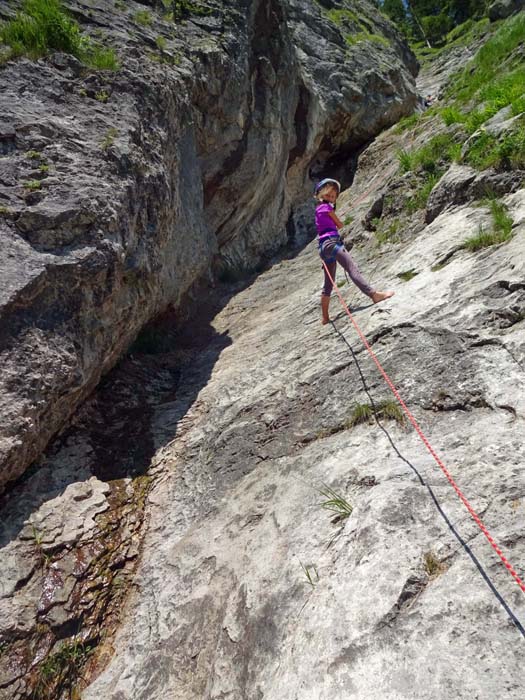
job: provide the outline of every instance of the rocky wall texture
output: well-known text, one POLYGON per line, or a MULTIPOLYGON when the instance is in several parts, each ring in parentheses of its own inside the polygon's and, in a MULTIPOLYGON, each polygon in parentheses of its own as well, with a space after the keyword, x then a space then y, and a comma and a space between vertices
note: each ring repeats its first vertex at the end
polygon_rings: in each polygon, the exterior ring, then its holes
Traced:
MULTIPOLYGON (((298 234, 301 222, 291 214, 310 192, 310 175, 320 174, 335 155, 349 155, 415 105, 414 59, 388 22, 367 2, 334 2, 254 0, 196 3, 202 11, 175 23, 161 3, 117 3, 101 0, 70 1, 65 3, 86 33, 116 48, 121 67, 116 71, 91 71, 70 55, 58 54, 34 62, 26 58, 9 61, 0 67, 0 241, 0 358, 0 486, 19 477, 123 353, 145 323, 171 304, 184 315, 184 299, 197 281, 256 267, 262 258, 298 234)), ((1 16, 8 19, 19 3, 1 6, 1 16)))

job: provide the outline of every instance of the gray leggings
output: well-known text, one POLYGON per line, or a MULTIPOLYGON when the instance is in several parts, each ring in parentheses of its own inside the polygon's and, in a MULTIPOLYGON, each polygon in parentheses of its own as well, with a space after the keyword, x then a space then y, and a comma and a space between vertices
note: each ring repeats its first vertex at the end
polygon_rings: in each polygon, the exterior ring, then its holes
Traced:
MULTIPOLYGON (((336 256, 336 260, 326 263, 331 276, 335 281, 337 262, 342 266, 356 286, 366 295, 370 297, 374 291, 372 287, 366 282, 353 259, 343 245, 337 249, 336 256)), ((323 244, 320 254, 322 259, 333 257, 334 252, 337 242, 330 241, 323 244)), ((324 283, 321 295, 330 296, 333 288, 333 285, 323 265, 324 275, 324 283)))

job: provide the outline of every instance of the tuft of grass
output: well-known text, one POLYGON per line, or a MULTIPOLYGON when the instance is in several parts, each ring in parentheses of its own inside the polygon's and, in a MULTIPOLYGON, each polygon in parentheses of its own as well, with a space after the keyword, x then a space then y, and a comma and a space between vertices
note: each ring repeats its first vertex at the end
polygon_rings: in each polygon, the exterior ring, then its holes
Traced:
POLYGON ((340 288, 346 285, 346 278, 343 278, 337 282, 337 287, 340 288))
POLYGON ((399 134, 404 132, 413 127, 419 121, 420 115, 416 113, 412 114, 413 115, 406 116, 399 120, 394 129, 394 133, 399 134))
POLYGON ((464 242, 463 247, 471 252, 475 252, 481 249, 506 242, 512 238, 512 219, 506 215, 506 220, 504 226, 501 228, 494 228, 490 230, 484 230, 481 224, 480 225, 477 234, 469 238, 464 242))
POLYGON ((381 418, 395 420, 399 425, 404 426, 405 424, 405 416, 399 404, 394 400, 385 400, 380 403, 377 408, 378 413, 381 418))
POLYGON ((39 165, 38 169, 41 173, 46 174, 49 172, 49 167, 51 167, 47 164, 43 163, 39 165))
POLYGON ((100 102, 105 103, 109 100, 109 93, 105 90, 101 90, 95 93, 95 99, 100 102))
POLYGON ((403 281, 407 282, 414 278, 419 273, 414 270, 415 269, 411 269, 397 274, 396 276, 403 281))
POLYGON ((366 423, 371 423, 375 418, 392 419, 399 423, 401 426, 405 426, 405 417, 403 411, 395 400, 384 400, 374 405, 376 410, 371 404, 356 404, 350 418, 347 422, 347 427, 353 427, 359 424, 366 423))
POLYGON ((425 553, 423 557, 424 570, 429 578, 434 578, 444 572, 446 568, 444 564, 435 556, 433 552, 429 551, 430 552, 425 553))
POLYGON ((26 157, 32 160, 39 160, 42 158, 42 154, 39 152, 34 150, 30 150, 24 154, 25 156, 26 157))
POLYGON ((399 241, 400 236, 399 232, 400 224, 399 220, 395 219, 391 223, 387 225, 380 220, 376 224, 375 239, 378 246, 391 242, 391 243, 399 241))
POLYGON ((87 660, 88 656, 92 653, 92 648, 87 644, 75 640, 72 642, 65 642, 58 651, 53 654, 48 656, 40 666, 35 691, 36 698, 58 697, 57 692, 64 683, 71 683, 71 679, 78 676, 82 667, 87 660))
POLYGON ((155 42, 157 47, 160 51, 164 51, 166 48, 167 43, 165 38, 163 36, 159 35, 158 37, 157 35, 155 42))
POLYGON ((137 23, 143 26, 150 26, 152 23, 152 17, 151 13, 147 10, 137 10, 133 16, 133 20, 137 23))
POLYGON ((353 220, 353 217, 350 215, 348 215, 344 220, 343 224, 345 225, 343 226, 347 226, 351 224, 353 220))
POLYGON ((432 190, 442 176, 442 170, 438 170, 434 173, 427 173, 422 183, 421 184, 405 203, 405 208, 407 212, 411 214, 421 209, 425 208, 429 197, 432 190))
POLYGON ((24 189, 31 191, 36 191, 41 189, 41 181, 39 180, 28 180, 30 181, 25 181, 23 184, 24 189))
POLYGON ((323 488, 319 491, 325 500, 319 504, 321 507, 335 514, 338 521, 346 519, 351 515, 353 508, 351 504, 342 496, 325 484, 323 484, 323 488))
POLYGON ((319 580, 319 577, 317 569, 315 565, 304 565, 301 561, 300 564, 305 576, 308 584, 314 589, 319 580))
POLYGON ((372 421, 374 414, 372 406, 369 404, 356 404, 351 415, 350 419, 348 421, 348 427, 352 427, 356 425, 364 423, 368 423, 372 421))
POLYGON ((87 65, 97 70, 106 70, 115 71, 119 69, 120 65, 115 51, 112 47, 107 47, 97 44, 91 44, 85 54, 84 59, 87 65))
POLYGON ((492 229, 487 231, 480 225, 478 232, 475 236, 468 238, 462 246, 473 253, 483 248, 502 243, 509 240, 512 236, 512 231, 513 221, 506 206, 500 201, 494 198, 488 200, 492 221, 492 229))
POLYGON ((105 151, 109 149, 114 143, 115 139, 118 135, 118 130, 113 127, 107 130, 105 137, 101 143, 101 148, 105 151))
POLYGON ((417 150, 409 151, 402 149, 398 151, 397 155, 400 165, 401 172, 421 170, 431 173, 437 173, 440 169, 440 165, 451 161, 457 159, 460 148, 453 135, 447 132, 444 132, 433 137, 423 146, 417 150))
POLYGON ((8 207, 4 206, 0 206, 0 216, 7 218, 9 218, 12 214, 13 213, 11 209, 8 207))

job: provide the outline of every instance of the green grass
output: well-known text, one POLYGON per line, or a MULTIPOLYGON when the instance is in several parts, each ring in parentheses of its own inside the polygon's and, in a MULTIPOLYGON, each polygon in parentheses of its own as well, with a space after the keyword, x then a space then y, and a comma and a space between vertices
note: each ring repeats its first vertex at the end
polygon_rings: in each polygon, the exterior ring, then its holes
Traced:
POLYGON ((164 51, 166 48, 167 44, 166 39, 162 36, 158 35, 155 41, 157 47, 160 51, 164 51))
POLYGON ((319 490, 324 499, 319 505, 323 508, 335 514, 338 520, 343 520, 349 517, 353 510, 352 506, 344 497, 340 495, 331 488, 325 484, 323 484, 323 488, 319 490))
POLYGON ((418 187, 415 192, 411 194, 410 198, 405 201, 405 210, 411 214, 421 209, 425 208, 431 191, 440 179, 443 171, 439 170, 433 173, 426 173, 422 182, 418 187))
POLYGON ((306 579, 307 582, 313 589, 319 580, 319 577, 317 569, 315 565, 304 565, 301 561, 300 564, 306 579))
POLYGON ((86 64, 97 70, 107 70, 116 71, 121 67, 115 51, 113 48, 91 43, 86 50, 84 57, 86 64))
POLYGON ((353 46, 362 42, 372 42, 384 46, 390 46, 389 40, 384 36, 367 31, 361 31, 359 32, 345 35, 345 41, 349 46, 353 46))
POLYGON ((424 146, 418 149, 409 151, 403 149, 399 150, 397 155, 402 173, 412 171, 423 170, 429 173, 437 173, 441 164, 447 163, 458 158, 461 148, 453 134, 445 132, 432 137, 424 146))
POLYGON ((506 206, 500 201, 496 199, 492 199, 489 203, 492 221, 492 228, 489 230, 484 230, 480 224, 477 234, 469 238, 464 242, 463 247, 471 252, 475 252, 481 249, 506 242, 512 238, 512 231, 513 221, 506 206))
POLYGON ((419 273, 414 270, 415 269, 411 269, 397 274, 396 276, 403 281, 407 282, 414 278, 419 273))
POLYGON ((394 400, 385 400, 375 404, 375 408, 370 404, 356 404, 350 418, 347 423, 347 427, 352 427, 364 423, 371 423, 375 417, 386 419, 393 419, 401 425, 405 426, 405 417, 403 412, 398 403, 394 400))
POLYGON ((490 84, 495 85, 499 84, 502 73, 507 73, 510 67, 509 62, 518 62, 519 58, 512 58, 513 53, 518 49, 523 42, 525 34, 525 13, 519 13, 504 21, 495 32, 478 51, 474 57, 460 73, 452 77, 447 93, 464 103, 471 99, 476 93, 482 89, 486 90, 490 84))
POLYGON ((85 62, 88 66, 98 69, 108 69, 115 70, 119 67, 114 50, 100 46, 81 33, 78 23, 64 11, 60 0, 25 0, 14 18, 0 25, 0 40, 10 48, 7 58, 14 58, 25 55, 34 60, 55 51, 59 51, 70 54, 85 62))
POLYGON ((394 133, 399 134, 404 132, 416 125, 421 115, 416 113, 411 115, 403 117, 404 118, 400 119, 394 128, 394 133))
POLYGON ((83 47, 83 39, 78 24, 63 11, 61 3, 57 0, 24 0, 22 7, 17 13, 15 18, 3 24, 0 29, 0 39, 11 48, 11 56, 27 55, 34 59, 46 54, 50 51, 62 51, 79 57, 83 47))
POLYGON ((343 222, 344 226, 347 226, 351 224, 353 220, 353 218, 351 215, 347 215, 343 222))
POLYGON ((434 578, 440 574, 443 573, 446 568, 444 564, 431 552, 424 553, 423 561, 424 569, 429 578, 434 578))
POLYGON ((114 143, 115 139, 118 135, 118 130, 113 127, 107 131, 101 144, 101 148, 105 151, 109 149, 114 143))
POLYGON ((397 219, 395 219, 388 225, 380 220, 376 223, 375 240, 377 245, 380 246, 387 243, 393 243, 399 241, 400 237, 399 231, 400 223, 397 219))
POLYGON ((39 699, 54 697, 59 697, 58 692, 63 683, 67 683, 71 685, 72 679, 78 676, 82 667, 93 650, 89 645, 76 641, 72 642, 64 642, 58 651, 48 656, 41 665, 39 669, 39 674, 35 690, 35 697, 39 699))
POLYGON ((500 170, 516 169, 525 167, 525 118, 519 118, 512 128, 498 136, 493 135, 487 131, 482 130, 473 137, 463 158, 464 162, 480 170, 484 170, 491 167, 500 170))
POLYGON ((151 13, 147 10, 139 10, 134 13, 133 18, 134 21, 142 26, 150 26, 152 23, 152 17, 151 13))
POLYGON ((49 172, 49 165, 44 163, 39 165, 38 169, 41 173, 46 174, 49 172))
POLYGON ((42 189, 41 188, 41 181, 39 180, 31 180, 23 182, 23 185, 26 190, 34 191, 42 189))

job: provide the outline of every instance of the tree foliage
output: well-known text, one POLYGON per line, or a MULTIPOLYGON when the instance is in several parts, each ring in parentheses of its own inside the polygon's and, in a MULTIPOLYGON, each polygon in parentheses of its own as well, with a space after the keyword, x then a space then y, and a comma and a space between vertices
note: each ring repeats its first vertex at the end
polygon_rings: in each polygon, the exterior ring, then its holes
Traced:
POLYGON ((408 38, 415 40, 424 40, 430 45, 437 45, 444 40, 447 33, 453 28, 469 19, 482 17, 486 12, 489 0, 381 0, 381 9, 399 28, 408 38))

